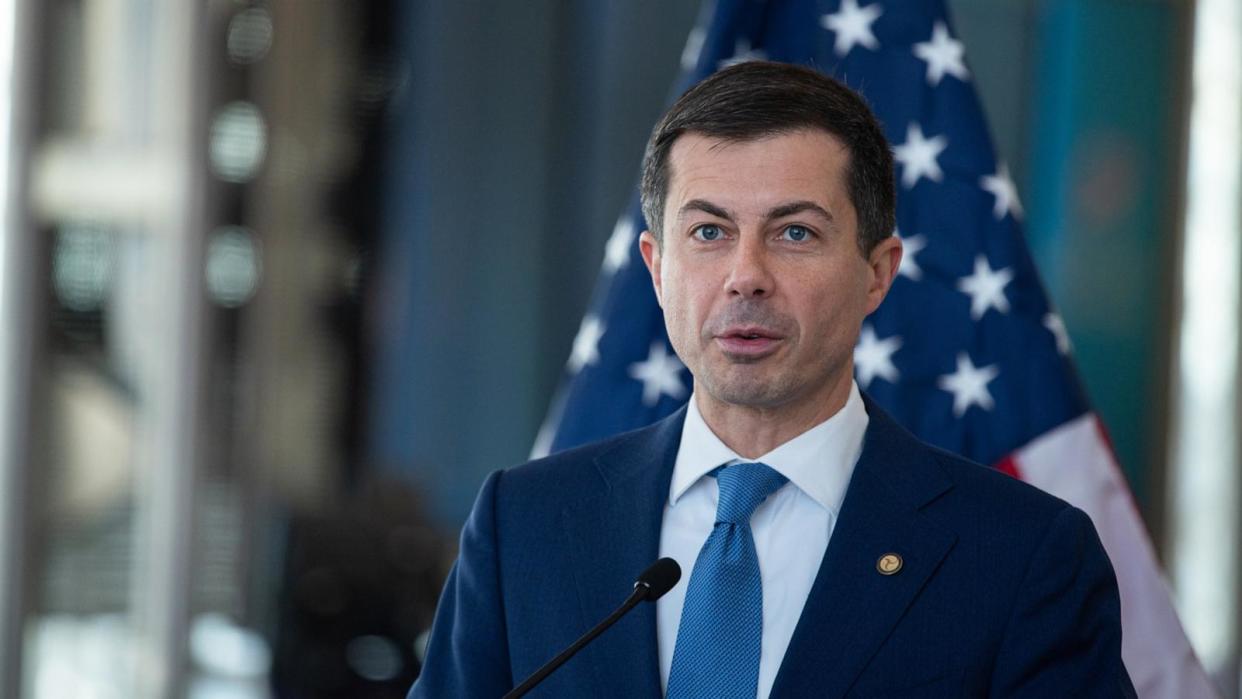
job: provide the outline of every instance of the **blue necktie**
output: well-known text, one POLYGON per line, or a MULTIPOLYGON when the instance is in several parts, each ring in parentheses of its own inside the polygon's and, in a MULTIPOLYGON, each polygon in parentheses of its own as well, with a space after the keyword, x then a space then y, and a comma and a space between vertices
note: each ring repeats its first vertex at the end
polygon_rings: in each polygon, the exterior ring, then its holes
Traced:
POLYGON ((667 699, 713 698, 718 699, 735 697, 749 699, 756 697, 762 633, 762 584, 750 523, 751 515, 760 504, 788 480, 763 463, 738 463, 718 470, 719 499, 715 525, 699 553, 688 586, 675 646, 668 684, 667 699))

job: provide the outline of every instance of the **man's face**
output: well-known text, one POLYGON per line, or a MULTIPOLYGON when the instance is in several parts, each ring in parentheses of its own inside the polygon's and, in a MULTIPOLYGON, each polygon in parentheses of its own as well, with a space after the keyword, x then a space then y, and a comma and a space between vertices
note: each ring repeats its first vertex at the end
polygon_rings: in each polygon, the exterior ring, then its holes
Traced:
POLYGON ((896 237, 883 241, 866 259, 859 252, 856 213, 848 197, 845 175, 850 153, 837 138, 821 130, 810 129, 749 141, 724 141, 693 133, 682 134, 672 147, 661 244, 647 231, 639 245, 649 268, 674 349, 693 374, 705 400, 766 411, 816 402, 844 404, 852 374, 852 354, 863 318, 878 306, 892 281, 901 253, 896 237))

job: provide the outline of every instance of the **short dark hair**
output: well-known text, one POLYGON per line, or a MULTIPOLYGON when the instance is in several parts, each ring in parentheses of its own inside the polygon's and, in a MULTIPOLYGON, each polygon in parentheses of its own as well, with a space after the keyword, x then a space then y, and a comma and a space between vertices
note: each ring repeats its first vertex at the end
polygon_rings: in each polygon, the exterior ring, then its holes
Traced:
POLYGON ((763 61, 750 61, 721 70, 690 89, 671 107, 656 126, 647 145, 643 163, 640 190, 643 214, 656 239, 661 240, 665 201, 670 177, 668 157, 673 145, 683 133, 692 132, 728 141, 747 141, 808 128, 823 130, 841 140, 850 153, 846 176, 849 197, 857 215, 859 250, 866 256, 876 244, 893 233, 896 225, 893 157, 882 127, 862 97, 843 83, 806 67, 763 61))

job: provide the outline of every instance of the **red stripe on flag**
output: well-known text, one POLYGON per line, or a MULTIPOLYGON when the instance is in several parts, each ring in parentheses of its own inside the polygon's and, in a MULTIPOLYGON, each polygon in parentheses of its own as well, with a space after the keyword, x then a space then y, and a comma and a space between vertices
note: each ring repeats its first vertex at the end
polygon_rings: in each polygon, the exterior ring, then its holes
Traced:
POLYGON ((995 469, 1020 480, 1025 480, 1022 475, 1018 467, 1016 458, 1011 454, 995 465, 995 469))

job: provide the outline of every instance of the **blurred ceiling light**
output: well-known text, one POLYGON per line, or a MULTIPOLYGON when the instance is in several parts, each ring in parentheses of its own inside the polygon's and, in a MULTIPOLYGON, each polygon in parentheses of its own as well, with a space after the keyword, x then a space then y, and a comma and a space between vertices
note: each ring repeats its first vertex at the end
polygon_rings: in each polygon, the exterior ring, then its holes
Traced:
POLYGON ((1239 210, 1242 154, 1242 6, 1235 0, 1199 0, 1195 7, 1193 58, 1193 93, 1190 117, 1183 251, 1181 323, 1174 389, 1170 485, 1172 571, 1179 609, 1192 644, 1210 672, 1221 672, 1237 650, 1237 594, 1239 579, 1237 436, 1240 242, 1242 222, 1239 210))
POLYGON ((227 226, 218 229, 211 234, 207 250, 205 276, 209 297, 214 303, 227 308, 237 308, 245 303, 255 294, 261 274, 261 262, 258 244, 254 236, 248 229, 238 226, 227 226))
POLYGON ((385 637, 373 635, 366 635, 352 639, 346 646, 346 661, 351 670, 364 679, 375 682, 383 682, 393 680, 399 676, 403 667, 400 650, 395 642, 385 637))
POLYGON ((134 695, 128 671, 138 663, 133 629, 123 614, 72 615, 63 613, 43 615, 33 619, 27 633, 28 654, 31 665, 28 669, 27 692, 22 695, 40 699, 68 697, 88 697, 92 699, 122 699, 134 695))
POLYGON ((430 633, 430 629, 426 629, 417 636, 414 642, 413 647, 414 657, 421 663, 425 662, 427 648, 429 643, 430 633))
POLYGON ((266 126, 260 110, 253 104, 245 101, 236 101, 223 106, 216 115, 211 126, 210 149, 210 160, 213 171, 220 179, 230 182, 241 183, 247 182, 255 176, 265 157, 267 140, 266 126))
POLYGON ((30 182, 30 204, 37 217, 53 221, 90 219, 128 222, 155 232, 164 230, 163 221, 174 214, 178 164, 169 154, 158 148, 99 142, 80 137, 62 136, 48 137, 32 155, 30 182))
POLYGON ((227 52, 230 59, 235 63, 244 65, 254 63, 265 57, 271 47, 273 35, 272 19, 268 11, 261 7, 252 7, 236 14, 229 23, 227 34, 227 52))
POLYGON ((97 310, 102 306, 112 282, 116 259, 114 233, 100 225, 88 223, 76 223, 63 226, 56 237, 52 263, 53 288, 60 304, 73 311, 86 312, 97 310))
POLYGON ((265 677, 270 670, 272 659, 269 645, 258 632, 238 625, 225 615, 210 612, 200 614, 194 619, 189 638, 190 654, 196 665, 207 672, 218 676, 242 678, 253 677, 265 677))

